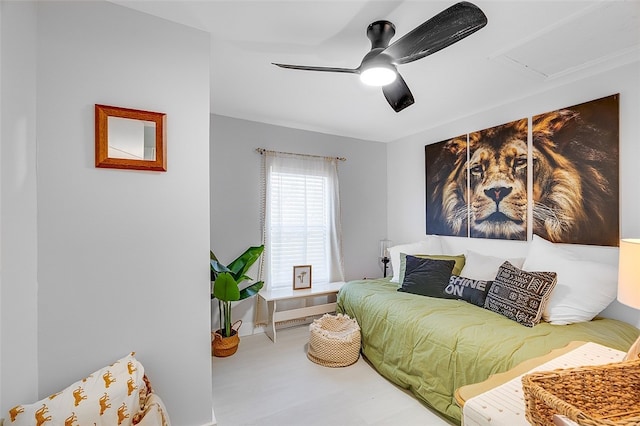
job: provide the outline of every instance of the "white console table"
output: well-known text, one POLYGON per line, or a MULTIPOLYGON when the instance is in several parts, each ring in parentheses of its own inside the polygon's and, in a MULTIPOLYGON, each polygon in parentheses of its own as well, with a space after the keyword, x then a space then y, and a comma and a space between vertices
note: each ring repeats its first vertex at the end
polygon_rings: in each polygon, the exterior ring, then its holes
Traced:
POLYGON ((336 307, 336 302, 332 302, 318 305, 305 306, 305 307, 278 311, 278 302, 290 300, 311 298, 321 296, 336 295, 345 282, 335 282, 322 285, 313 285, 312 288, 295 290, 291 288, 287 289, 278 289, 258 292, 258 297, 266 302, 268 313, 268 322, 265 333, 269 336, 274 343, 276 342, 276 324, 281 322, 334 312, 336 307))

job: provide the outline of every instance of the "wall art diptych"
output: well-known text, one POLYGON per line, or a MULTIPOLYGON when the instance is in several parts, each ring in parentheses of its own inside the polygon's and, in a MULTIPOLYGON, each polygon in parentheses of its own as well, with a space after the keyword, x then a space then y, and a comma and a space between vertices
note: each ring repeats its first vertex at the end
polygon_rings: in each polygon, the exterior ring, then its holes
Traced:
POLYGON ((470 133, 425 146, 426 186, 426 233, 430 234, 516 240, 526 240, 531 225, 533 233, 553 242, 617 246, 619 239, 619 151, 618 138, 619 94, 538 115, 470 133), (528 122, 532 127, 529 133, 528 122))

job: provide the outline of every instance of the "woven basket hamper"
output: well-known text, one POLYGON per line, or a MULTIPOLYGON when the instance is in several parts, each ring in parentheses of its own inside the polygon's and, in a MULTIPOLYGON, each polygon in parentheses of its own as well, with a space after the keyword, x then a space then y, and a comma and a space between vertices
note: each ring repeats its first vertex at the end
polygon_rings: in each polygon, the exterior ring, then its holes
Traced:
POLYGON ((596 366, 592 366, 526 374, 522 378, 527 420, 532 424, 538 426, 553 425, 553 414, 562 414, 582 426, 640 426, 640 360, 635 360, 596 366))
POLYGON ((334 315, 326 314, 318 319, 314 320, 310 327, 310 338, 308 348, 307 357, 312 361, 320 365, 328 367, 342 367, 350 365, 354 363, 359 359, 361 339, 360 328, 357 322, 346 315, 340 314, 334 315))

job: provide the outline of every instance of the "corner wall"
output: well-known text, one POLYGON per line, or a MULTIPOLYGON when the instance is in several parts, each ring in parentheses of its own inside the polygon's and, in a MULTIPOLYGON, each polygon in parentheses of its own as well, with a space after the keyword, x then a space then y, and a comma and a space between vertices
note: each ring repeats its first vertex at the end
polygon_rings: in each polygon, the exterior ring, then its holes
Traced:
POLYGON ((38 194, 38 340, 39 398, 44 397, 135 350, 157 392, 165 403, 174 425, 203 425, 212 421, 209 272, 208 261, 209 237, 209 34, 103 1, 86 2, 38 2, 37 88, 38 194), (94 168, 94 106, 98 103, 167 113, 167 173, 126 170, 94 168))
POLYGON ((0 313, 0 418, 9 409, 19 403, 36 399, 38 383, 37 336, 37 219, 36 160, 36 50, 37 16, 35 2, 1 1, 0 6, 0 142, 0 313))
MULTIPOLYGON (((640 156, 640 83, 640 63, 636 62, 600 74, 554 87, 544 92, 488 109, 472 116, 460 118, 449 123, 412 136, 395 141, 388 146, 388 221, 389 237, 396 242, 408 242, 422 238, 425 234, 425 191, 424 146, 461 134, 478 130, 518 119, 596 99, 620 92, 620 209, 621 237, 640 237, 640 193, 637 183, 637 160, 640 156)), ((607 315, 640 326, 640 313, 615 301, 606 311, 607 315)), ((515 248, 516 252, 522 252, 521 243, 495 240, 482 240, 483 250, 503 252, 515 248)), ((606 258, 612 257, 605 253, 606 258)))
MULTIPOLYGON (((339 173, 345 273, 347 280, 383 276, 379 258, 379 241, 386 237, 386 144, 288 128, 221 116, 211 115, 211 248, 223 263, 229 263, 249 246, 260 244, 262 239, 261 222, 261 156, 254 149, 261 148, 279 151, 348 158, 346 162, 340 162, 338 169, 339 173)), ((244 325, 240 331, 240 335, 252 333, 255 300, 253 298, 233 304, 233 319, 242 319, 244 325)), ((257 268, 253 268, 248 275, 257 279, 257 268)), ((217 314, 213 314, 214 327, 218 324, 217 314)))

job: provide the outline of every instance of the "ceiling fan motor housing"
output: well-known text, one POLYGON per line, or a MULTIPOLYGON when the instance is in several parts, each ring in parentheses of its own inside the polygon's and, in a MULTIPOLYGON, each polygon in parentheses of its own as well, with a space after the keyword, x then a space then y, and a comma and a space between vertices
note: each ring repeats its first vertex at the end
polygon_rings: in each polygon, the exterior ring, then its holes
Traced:
POLYGON ((385 20, 381 20, 372 23, 368 26, 366 35, 371 42, 371 50, 379 48, 383 49, 387 48, 391 39, 395 34, 395 26, 390 22, 385 20))

